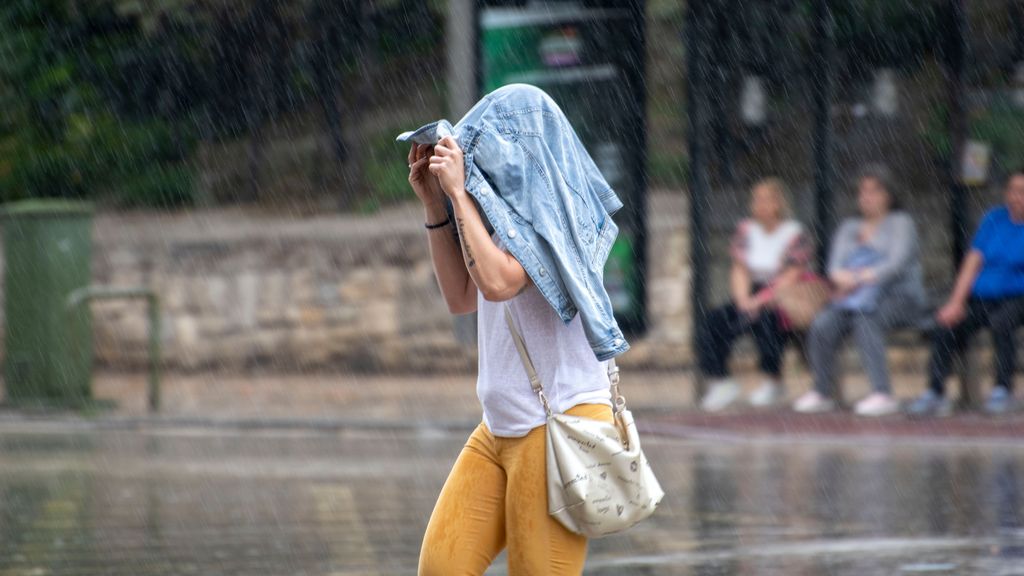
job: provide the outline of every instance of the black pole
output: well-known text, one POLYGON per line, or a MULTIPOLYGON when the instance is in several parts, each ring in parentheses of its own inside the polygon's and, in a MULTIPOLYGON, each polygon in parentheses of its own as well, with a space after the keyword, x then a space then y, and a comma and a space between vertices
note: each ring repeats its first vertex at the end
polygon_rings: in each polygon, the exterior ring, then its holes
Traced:
POLYGON ((1014 32, 1012 54, 1011 62, 1016 66, 1024 57, 1024 3, 1019 0, 1011 0, 1008 7, 1011 27, 1014 32))
POLYGON ((743 20, 739 20, 736 16, 743 8, 739 0, 712 0, 712 13, 706 22, 709 29, 705 46, 705 54, 714 54, 715 58, 704 61, 709 73, 705 78, 705 94, 715 94, 707 100, 708 114, 708 134, 716 162, 716 181, 726 188, 735 188, 738 180, 736 161, 735 110, 739 109, 739 84, 741 80, 742 60, 737 28, 745 25, 743 20))
POLYGON ((473 23, 470 29, 473 36, 472 41, 474 60, 473 68, 474 100, 483 97, 483 62, 481 40, 481 0, 471 0, 471 15, 473 23))
POLYGON ((820 247, 817 256, 819 270, 824 271, 826 267, 830 235, 834 225, 834 216, 832 151, 833 129, 831 115, 834 51, 834 22, 828 0, 815 0, 812 25, 814 40, 813 44, 812 81, 814 129, 813 138, 815 208, 814 233, 820 247))
POLYGON ((947 121, 950 143, 950 156, 947 160, 947 176, 949 188, 950 212, 950 233, 952 240, 952 252, 954 271, 965 256, 968 239, 967 220, 966 189, 959 175, 963 148, 967 133, 964 78, 967 48, 967 20, 964 0, 948 0, 949 22, 947 29, 945 53, 948 116, 947 121))
MULTIPOLYGON (((709 189, 704 143, 706 130, 705 111, 706 67, 705 52, 708 20, 706 14, 708 3, 696 0, 688 0, 683 34, 686 51, 686 136, 689 153, 690 168, 688 176, 688 183, 690 194, 690 221, 692 344, 694 353, 698 353, 705 330, 707 314, 708 263, 708 227, 704 215, 709 189)), ((694 399, 699 402, 704 393, 704 378, 699 368, 695 373, 694 399)))
POLYGON ((633 128, 631 138, 632 167, 630 177, 632 196, 630 200, 633 207, 632 221, 634 262, 632 284, 636 289, 633 300, 635 314, 623 320, 624 328, 638 335, 647 331, 647 303, 645 286, 647 279, 648 262, 647 243, 647 191, 646 84, 645 0, 631 0, 628 5, 630 28, 627 35, 629 42, 628 58, 624 67, 629 86, 627 96, 634 103, 626 107, 631 113, 630 124, 633 128))

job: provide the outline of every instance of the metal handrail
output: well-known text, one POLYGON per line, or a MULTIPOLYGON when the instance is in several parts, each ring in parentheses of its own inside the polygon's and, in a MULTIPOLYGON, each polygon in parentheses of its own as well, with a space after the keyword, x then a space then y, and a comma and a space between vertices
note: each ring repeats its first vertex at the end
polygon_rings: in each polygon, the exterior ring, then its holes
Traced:
POLYGON ((150 370, 148 386, 148 406, 151 413, 159 411, 160 399, 159 376, 160 354, 160 330, 159 297, 156 291, 151 288, 143 286, 124 287, 104 285, 89 285, 74 290, 67 296, 66 309, 72 310, 84 302, 96 299, 139 298, 146 298, 148 305, 149 329, 149 358, 150 370))

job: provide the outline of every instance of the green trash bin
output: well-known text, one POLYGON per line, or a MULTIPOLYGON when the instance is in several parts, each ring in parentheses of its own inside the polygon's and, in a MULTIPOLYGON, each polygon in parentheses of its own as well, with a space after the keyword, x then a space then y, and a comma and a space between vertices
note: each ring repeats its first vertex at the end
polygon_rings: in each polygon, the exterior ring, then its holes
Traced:
POLYGON ((80 406, 91 403, 92 325, 88 303, 67 307, 68 295, 75 290, 91 283, 91 233, 93 205, 87 202, 56 199, 35 199, 0 205, 0 225, 3 229, 5 264, 5 353, 4 372, 7 402, 13 405, 43 405, 80 406))

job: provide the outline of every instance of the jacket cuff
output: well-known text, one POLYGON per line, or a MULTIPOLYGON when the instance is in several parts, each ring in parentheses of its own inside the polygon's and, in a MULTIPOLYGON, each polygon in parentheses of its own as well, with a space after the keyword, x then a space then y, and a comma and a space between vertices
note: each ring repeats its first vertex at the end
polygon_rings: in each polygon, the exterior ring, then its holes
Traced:
POLYGON ((613 188, 609 188, 599 194, 599 197, 603 204, 608 215, 613 215, 624 206, 624 204, 615 192, 613 188))
POLYGON ((594 350, 596 358, 600 361, 604 361, 622 354, 630 349, 630 344, 623 336, 619 335, 608 340, 598 345, 594 350))

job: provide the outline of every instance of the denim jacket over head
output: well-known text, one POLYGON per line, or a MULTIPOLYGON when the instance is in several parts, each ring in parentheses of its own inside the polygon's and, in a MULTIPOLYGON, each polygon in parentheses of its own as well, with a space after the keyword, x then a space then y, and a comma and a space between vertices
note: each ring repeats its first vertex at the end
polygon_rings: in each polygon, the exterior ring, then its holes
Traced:
POLYGON ((397 136, 397 140, 431 145, 451 134, 462 149, 465 163, 466 189, 482 210, 487 220, 500 234, 504 243, 566 325, 580 312, 585 335, 598 360, 605 361, 631 348, 617 324, 603 280, 604 266, 619 229, 611 216, 624 205, 607 183, 557 103, 545 92, 532 84, 513 83, 493 90, 476 103, 453 127, 445 118, 397 136))

